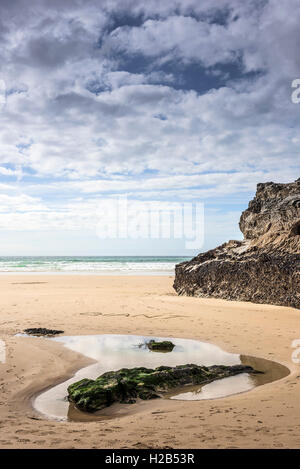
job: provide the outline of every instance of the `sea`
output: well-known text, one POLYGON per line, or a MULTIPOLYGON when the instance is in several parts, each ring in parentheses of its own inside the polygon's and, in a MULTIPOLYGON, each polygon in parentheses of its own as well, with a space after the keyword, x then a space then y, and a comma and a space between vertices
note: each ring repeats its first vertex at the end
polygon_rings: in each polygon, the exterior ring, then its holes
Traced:
POLYGON ((179 263, 190 259, 190 257, 185 257, 143 256, 17 256, 10 256, 8 257, 0 256, 0 273, 48 273, 75 274, 120 275, 173 275, 175 271, 175 265, 179 263))

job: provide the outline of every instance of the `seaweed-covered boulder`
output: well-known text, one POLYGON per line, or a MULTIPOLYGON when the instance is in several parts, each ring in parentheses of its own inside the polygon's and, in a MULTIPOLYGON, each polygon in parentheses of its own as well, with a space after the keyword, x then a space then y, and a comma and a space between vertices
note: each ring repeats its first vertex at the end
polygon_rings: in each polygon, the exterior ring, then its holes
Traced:
POLYGON ((135 403, 137 398, 145 400, 159 398, 165 392, 184 385, 203 384, 219 379, 243 373, 258 373, 252 367, 241 365, 227 366, 219 365, 207 367, 193 364, 187 364, 174 367, 161 366, 154 369, 150 369, 143 367, 138 367, 130 369, 124 368, 117 371, 110 371, 103 374, 94 380, 90 379, 84 379, 72 384, 68 388, 68 397, 69 401, 74 403, 79 410, 90 412, 95 412, 111 405, 116 402, 125 403, 135 403))
POLYGON ((153 340, 151 340, 146 344, 149 350, 157 352, 171 352, 175 346, 171 341, 160 341, 160 342, 153 340))

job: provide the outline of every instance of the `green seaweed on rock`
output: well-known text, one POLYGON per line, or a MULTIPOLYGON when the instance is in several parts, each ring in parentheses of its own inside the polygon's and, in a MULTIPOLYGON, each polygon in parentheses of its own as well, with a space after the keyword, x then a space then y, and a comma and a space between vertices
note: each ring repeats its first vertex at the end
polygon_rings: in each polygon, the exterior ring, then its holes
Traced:
POLYGON ((163 366, 152 369, 141 367, 132 368, 132 369, 123 368, 117 371, 110 371, 103 374, 94 380, 90 379, 84 379, 72 384, 68 388, 68 399, 75 404, 78 409, 88 412, 95 412, 111 405, 116 402, 130 404, 135 403, 138 398, 143 400, 154 399, 162 397, 163 393, 175 388, 186 385, 191 385, 204 384, 219 379, 243 373, 259 373, 250 367, 242 365, 227 366, 221 365, 216 365, 208 367, 190 364, 173 367, 163 366))
POLYGON ((175 346, 171 341, 160 341, 160 342, 153 340, 151 340, 146 344, 149 349, 149 350, 157 352, 171 352, 175 346))

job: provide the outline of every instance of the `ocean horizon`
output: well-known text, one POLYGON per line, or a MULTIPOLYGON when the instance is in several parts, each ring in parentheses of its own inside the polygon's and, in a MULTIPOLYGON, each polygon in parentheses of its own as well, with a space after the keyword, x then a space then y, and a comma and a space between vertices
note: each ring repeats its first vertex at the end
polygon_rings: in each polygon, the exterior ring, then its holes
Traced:
POLYGON ((191 259, 190 257, 180 256, 0 256, 0 274, 9 273, 72 273, 76 274, 80 273, 99 274, 112 274, 133 275, 137 274, 148 275, 154 274, 167 275, 172 275, 175 271, 175 265, 183 261, 191 259))

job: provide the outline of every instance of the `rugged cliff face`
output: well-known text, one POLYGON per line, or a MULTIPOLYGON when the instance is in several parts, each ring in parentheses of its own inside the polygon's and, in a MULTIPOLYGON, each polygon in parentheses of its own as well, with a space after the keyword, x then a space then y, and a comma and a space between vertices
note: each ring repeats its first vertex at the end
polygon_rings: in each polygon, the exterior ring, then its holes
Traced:
POLYGON ((285 184, 268 183, 258 184, 256 194, 246 210, 242 213, 239 225, 244 237, 244 241, 231 241, 205 253, 200 254, 190 261, 176 265, 174 288, 181 295, 204 297, 214 297, 235 300, 250 301, 258 303, 266 303, 289 306, 300 308, 300 178, 293 183, 285 184))

